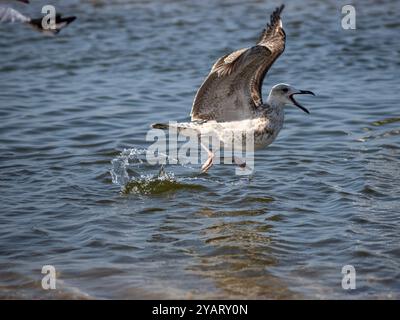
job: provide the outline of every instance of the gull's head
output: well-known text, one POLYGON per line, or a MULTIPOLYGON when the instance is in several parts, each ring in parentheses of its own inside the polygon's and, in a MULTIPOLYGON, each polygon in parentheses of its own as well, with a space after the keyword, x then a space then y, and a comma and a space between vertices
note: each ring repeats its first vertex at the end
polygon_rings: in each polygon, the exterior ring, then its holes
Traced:
POLYGON ((281 83, 283 84, 278 84, 273 87, 269 95, 268 100, 270 103, 284 106, 288 104, 296 106, 305 112, 309 114, 309 111, 295 100, 294 97, 295 95, 306 94, 315 95, 312 91, 302 90, 297 89, 290 85, 281 83))

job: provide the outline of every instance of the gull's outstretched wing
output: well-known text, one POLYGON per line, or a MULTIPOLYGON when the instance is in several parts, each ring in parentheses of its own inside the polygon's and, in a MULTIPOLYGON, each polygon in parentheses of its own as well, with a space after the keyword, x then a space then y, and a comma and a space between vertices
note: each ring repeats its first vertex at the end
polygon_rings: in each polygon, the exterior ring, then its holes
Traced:
POLYGON ((53 29, 43 29, 42 22, 42 18, 35 19, 31 19, 30 24, 33 27, 38 31, 50 34, 55 34, 59 33, 61 29, 65 28, 67 26, 77 18, 75 16, 63 17, 59 14, 56 15, 55 24, 55 28, 53 29))
POLYGON ((30 21, 31 20, 29 17, 25 16, 19 12, 10 7, 6 7, 0 6, 0 23, 5 22, 12 22, 10 23, 18 22, 25 23, 30 21))
POLYGON ((263 32, 256 46, 249 48, 239 50, 219 58, 212 68, 208 76, 198 91, 195 97, 191 113, 192 120, 202 120, 233 121, 251 118, 252 113, 258 106, 262 104, 262 98, 261 89, 264 77, 273 63, 285 49, 285 33, 282 27, 280 15, 284 7, 283 5, 274 11, 271 17, 270 23, 263 32))

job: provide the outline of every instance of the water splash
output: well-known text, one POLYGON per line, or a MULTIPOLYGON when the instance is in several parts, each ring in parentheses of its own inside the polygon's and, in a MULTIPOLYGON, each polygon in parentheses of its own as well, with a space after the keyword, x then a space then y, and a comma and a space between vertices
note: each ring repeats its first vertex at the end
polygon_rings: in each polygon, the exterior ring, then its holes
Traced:
POLYGON ((141 149, 133 148, 131 149, 124 149, 119 156, 111 161, 112 166, 110 172, 113 183, 119 185, 122 193, 127 194, 153 195, 168 192, 172 192, 184 189, 187 190, 201 190, 205 188, 199 184, 187 183, 186 178, 176 179, 174 172, 166 172, 164 165, 159 168, 154 172, 154 166, 149 165, 145 159, 147 149, 141 149), (145 170, 152 170, 153 173, 146 173, 145 170))
POLYGON ((122 189, 122 193, 127 194, 155 195, 178 191, 181 190, 202 190, 206 188, 202 186, 197 184, 188 183, 180 179, 176 179, 173 173, 166 173, 163 175, 155 175, 151 174, 138 178, 134 178, 125 185, 122 189))
POLYGON ((126 185, 131 179, 130 174, 129 176, 129 171, 132 171, 135 175, 135 169, 146 162, 142 159, 146 153, 146 149, 141 149, 133 148, 131 149, 125 149, 121 152, 119 156, 111 161, 112 166, 110 172, 112 178, 112 182, 121 186, 122 187, 126 185))

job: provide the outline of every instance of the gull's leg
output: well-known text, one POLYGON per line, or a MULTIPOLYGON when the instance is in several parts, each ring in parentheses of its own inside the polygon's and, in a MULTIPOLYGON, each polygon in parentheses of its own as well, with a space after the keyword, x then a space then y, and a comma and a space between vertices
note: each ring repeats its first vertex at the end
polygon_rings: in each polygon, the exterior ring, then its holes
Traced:
POLYGON ((242 159, 239 157, 233 156, 233 163, 237 165, 237 166, 243 170, 247 170, 246 169, 251 171, 251 169, 248 165, 247 167, 246 161, 242 159))
POLYGON ((205 173, 212 167, 213 163, 214 156, 215 156, 213 152, 208 149, 203 143, 200 143, 203 148, 204 149, 205 149, 208 155, 208 158, 204 163, 201 168, 201 173, 205 173))
POLYGON ((166 174, 164 168, 164 164, 162 164, 158 174, 158 177, 162 177, 166 176, 166 174))

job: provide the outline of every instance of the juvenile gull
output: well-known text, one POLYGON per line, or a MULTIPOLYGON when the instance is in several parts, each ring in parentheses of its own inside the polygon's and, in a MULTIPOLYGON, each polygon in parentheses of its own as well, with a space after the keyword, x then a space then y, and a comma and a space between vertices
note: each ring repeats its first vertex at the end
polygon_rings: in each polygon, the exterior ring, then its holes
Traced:
MULTIPOLYGON (((254 150, 264 148, 273 142, 282 128, 284 121, 284 105, 295 105, 307 113, 310 112, 293 98, 295 94, 308 94, 315 95, 311 91, 299 90, 288 84, 278 84, 272 87, 266 102, 263 102, 261 89, 265 75, 274 62, 284 51, 286 37, 280 16, 285 5, 281 5, 273 12, 270 18, 270 22, 263 31, 256 45, 252 47, 238 50, 219 58, 213 66, 209 74, 199 89, 195 97, 191 112, 191 122, 170 124, 157 123, 152 125, 153 128, 162 129, 167 129, 171 126, 182 134, 213 135, 218 137, 222 143, 227 142, 228 137, 237 136, 251 132, 254 136, 254 150)), ((202 143, 202 147, 208 152, 208 158, 202 166, 201 171, 207 172, 213 164, 215 153, 202 143)), ((234 158, 234 162, 240 166, 246 165, 241 160, 234 158)))
POLYGON ((17 22, 24 23, 29 25, 38 31, 51 35, 57 34, 62 29, 68 25, 77 18, 74 16, 66 17, 62 17, 60 14, 56 14, 55 23, 55 29, 44 29, 42 25, 42 18, 33 19, 23 14, 18 11, 7 5, 1 5, 2 2, 7 4, 11 2, 17 2, 29 3, 29 0, 13 0, 15 1, 7 0, 0 0, 0 22, 10 22, 12 23, 17 22))

